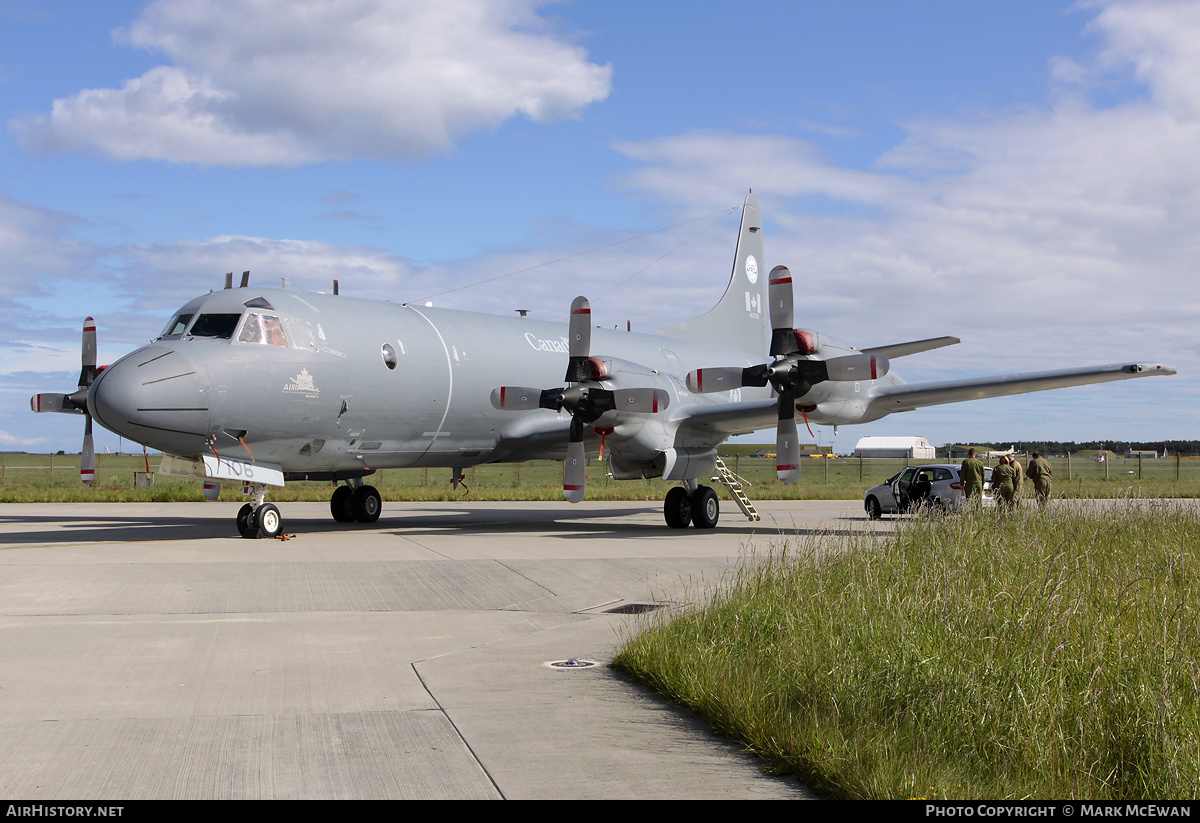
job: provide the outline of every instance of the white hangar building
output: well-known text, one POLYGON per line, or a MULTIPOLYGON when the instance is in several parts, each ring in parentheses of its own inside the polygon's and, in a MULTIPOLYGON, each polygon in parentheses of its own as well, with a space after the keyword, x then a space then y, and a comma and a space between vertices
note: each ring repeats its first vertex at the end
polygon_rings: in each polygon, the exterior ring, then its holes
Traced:
POLYGON ((936 450, 923 436, 869 436, 860 438, 852 455, 867 458, 901 458, 932 459, 936 457, 936 450))

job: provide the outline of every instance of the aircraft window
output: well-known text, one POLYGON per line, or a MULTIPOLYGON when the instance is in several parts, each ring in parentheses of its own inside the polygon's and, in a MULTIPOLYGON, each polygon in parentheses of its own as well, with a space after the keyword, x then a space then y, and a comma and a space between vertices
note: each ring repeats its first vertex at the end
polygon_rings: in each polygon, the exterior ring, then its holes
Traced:
POLYGON ((160 337, 178 337, 182 335, 193 316, 192 314, 178 314, 166 327, 160 337))
POLYGON ((382 345, 381 351, 384 363, 389 370, 395 370, 398 362, 395 350, 388 342, 382 345))
POLYGON ((249 308, 262 308, 272 310, 275 308, 264 298, 260 297, 256 297, 244 302, 244 305, 249 308))
POLYGON ((282 326, 278 318, 273 316, 257 314, 252 312, 248 314, 238 337, 238 342, 282 346, 287 345, 282 326))
POLYGON ((192 337, 210 337, 222 339, 231 339, 241 317, 241 314, 225 314, 201 314, 194 322, 188 332, 192 337))

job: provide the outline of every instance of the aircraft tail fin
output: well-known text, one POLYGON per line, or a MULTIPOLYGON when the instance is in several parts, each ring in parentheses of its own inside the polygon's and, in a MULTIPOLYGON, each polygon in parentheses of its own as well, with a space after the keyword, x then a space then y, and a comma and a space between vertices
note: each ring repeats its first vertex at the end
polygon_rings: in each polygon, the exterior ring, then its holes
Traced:
POLYGON ((729 283, 725 294, 714 308, 703 316, 654 332, 667 337, 704 342, 716 342, 743 350, 753 358, 764 358, 768 356, 771 334, 767 293, 767 271, 765 265, 761 215, 757 199, 751 192, 745 199, 736 252, 729 283))

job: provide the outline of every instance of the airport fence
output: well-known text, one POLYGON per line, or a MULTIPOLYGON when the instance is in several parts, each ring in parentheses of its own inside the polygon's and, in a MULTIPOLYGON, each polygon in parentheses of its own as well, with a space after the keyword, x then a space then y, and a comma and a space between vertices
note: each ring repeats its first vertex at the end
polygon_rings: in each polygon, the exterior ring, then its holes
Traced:
MULTIPOLYGON (((937 459, 837 457, 803 459, 801 481, 788 487, 776 479, 774 457, 753 457, 735 447, 721 454, 728 468, 748 484, 747 492, 753 499, 798 498, 856 499, 872 486, 895 475, 909 465, 938 462, 959 464, 960 460, 937 459)), ((1200 497, 1200 459, 1173 456, 1168 458, 1112 457, 1103 462, 1075 456, 1050 458, 1056 495, 1079 497, 1149 496, 1200 497)), ((562 462, 540 460, 515 463, 481 465, 465 469, 464 487, 450 491, 451 470, 444 468, 387 469, 378 472, 368 481, 396 497, 445 499, 477 493, 501 500, 506 493, 525 498, 541 495, 552 500, 561 487, 562 462)), ((54 490, 53 499, 66 499, 82 485, 79 480, 79 455, 0 453, 0 501, 21 500, 21 490, 54 490)), ((134 490, 136 474, 157 473, 159 455, 99 454, 94 490, 134 490)), ((607 462, 593 456, 588 459, 588 492, 614 498, 651 499, 661 496, 672 483, 660 480, 613 481, 607 474, 607 462)), ((329 482, 288 483, 301 498, 309 488, 313 500, 327 496, 329 482)), ((200 484, 190 480, 163 477, 154 479, 160 488, 165 484, 193 488, 196 500, 201 496, 200 484)), ((996 459, 984 461, 994 467, 996 459)))

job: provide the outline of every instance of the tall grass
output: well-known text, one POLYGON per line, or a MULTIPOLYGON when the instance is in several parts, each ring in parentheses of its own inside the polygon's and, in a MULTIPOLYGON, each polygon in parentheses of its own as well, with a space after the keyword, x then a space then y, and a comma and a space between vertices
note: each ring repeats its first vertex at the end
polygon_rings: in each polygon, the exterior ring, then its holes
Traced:
POLYGON ((861 798, 1193 798, 1200 783, 1200 580, 1200 517, 1194 504, 1128 501, 1044 512, 1028 509, 1012 514, 990 511, 913 520, 888 536, 865 531, 842 538, 782 539, 681 615, 654 619, 626 643, 613 665, 709 718, 718 728, 830 796, 861 798))

